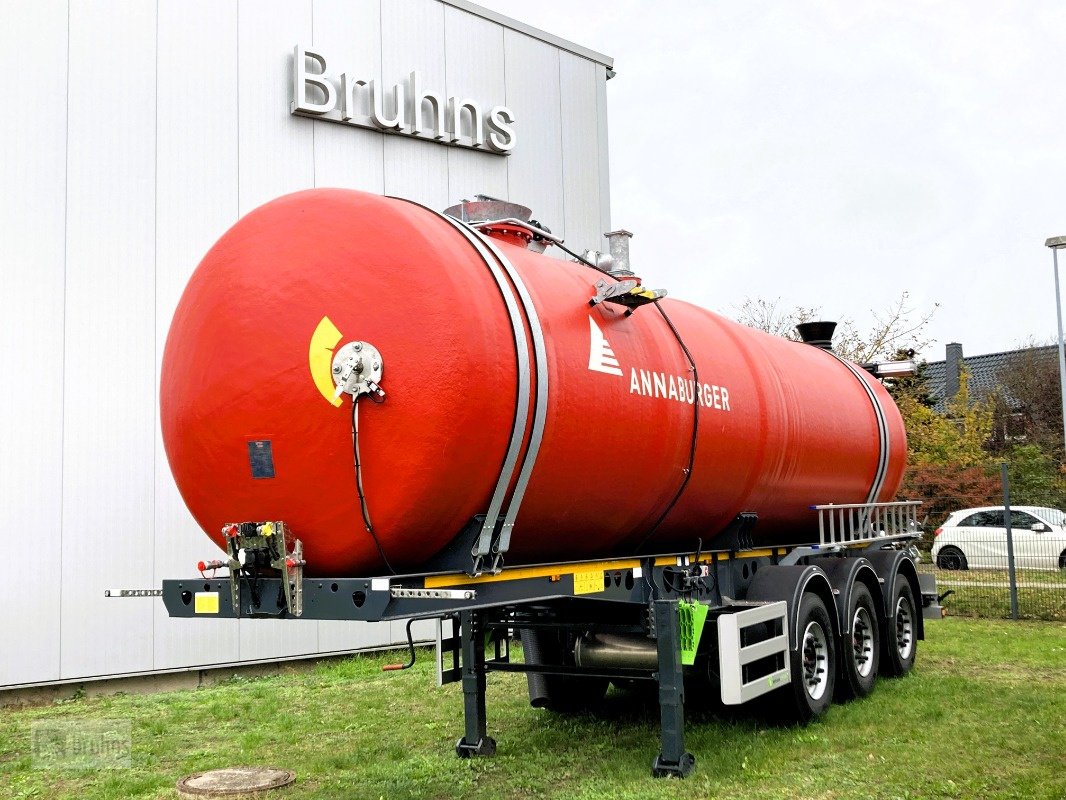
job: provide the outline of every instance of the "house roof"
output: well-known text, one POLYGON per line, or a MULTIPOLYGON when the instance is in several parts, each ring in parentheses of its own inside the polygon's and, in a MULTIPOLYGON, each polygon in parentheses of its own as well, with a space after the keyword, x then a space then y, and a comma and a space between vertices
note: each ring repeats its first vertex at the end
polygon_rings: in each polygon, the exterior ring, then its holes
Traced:
MULTIPOLYGON (((969 384, 971 396, 975 398, 983 398, 996 390, 999 385, 999 372, 1009 365, 1013 359, 1020 357, 1030 357, 1039 362, 1046 360, 1053 362, 1057 359, 1057 345, 1049 345, 974 356, 963 356, 962 360, 969 373, 969 384)), ((948 361, 927 362, 924 369, 929 394, 936 401, 935 410, 942 413, 945 409, 948 361)), ((1013 398, 1006 398, 1013 406, 1013 398)))

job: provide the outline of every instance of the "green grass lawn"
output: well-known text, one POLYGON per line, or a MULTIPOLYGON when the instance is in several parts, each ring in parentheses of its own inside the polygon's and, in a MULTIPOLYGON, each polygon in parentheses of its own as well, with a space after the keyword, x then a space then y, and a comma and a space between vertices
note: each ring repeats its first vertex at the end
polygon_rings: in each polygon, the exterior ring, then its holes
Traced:
POLYGON ((356 658, 276 677, 234 680, 213 687, 148 695, 81 699, 38 708, 0 710, 0 798, 166 798, 175 796, 173 783, 184 774, 223 766, 270 765, 296 770, 297 784, 268 796, 280 798, 669 798, 991 798, 1065 798, 1066 787, 1066 624, 949 619, 929 624, 914 672, 904 680, 883 679, 869 699, 833 707, 824 719, 807 728, 774 727, 759 721, 690 715, 686 743, 697 759, 696 773, 684 782, 651 779, 650 763, 657 750, 657 715, 628 695, 612 692, 598 715, 560 716, 528 707, 523 675, 489 675, 489 729, 500 745, 495 759, 458 760, 451 749, 462 728, 460 688, 432 686, 432 654, 423 652, 416 668, 404 673, 381 673, 380 665, 397 660, 396 654, 356 658), (35 769, 30 753, 30 725, 39 720, 89 721, 107 719, 132 720, 133 768, 97 772, 35 769))

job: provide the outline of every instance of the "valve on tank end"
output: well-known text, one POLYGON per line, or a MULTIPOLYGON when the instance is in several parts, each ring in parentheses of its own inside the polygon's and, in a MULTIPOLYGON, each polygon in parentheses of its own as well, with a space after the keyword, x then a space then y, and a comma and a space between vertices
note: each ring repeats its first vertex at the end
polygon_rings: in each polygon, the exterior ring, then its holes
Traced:
POLYGON ((333 397, 339 397, 343 393, 351 394, 356 401, 360 395, 367 394, 376 402, 381 402, 386 396, 380 385, 383 373, 383 360, 379 351, 372 344, 362 341, 355 341, 342 346, 337 352, 332 361, 332 374, 336 389, 333 397))

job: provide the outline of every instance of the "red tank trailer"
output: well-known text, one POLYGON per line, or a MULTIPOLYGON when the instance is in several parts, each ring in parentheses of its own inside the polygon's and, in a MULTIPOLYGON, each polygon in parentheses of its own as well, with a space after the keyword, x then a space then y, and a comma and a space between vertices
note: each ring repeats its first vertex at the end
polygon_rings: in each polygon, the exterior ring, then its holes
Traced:
POLYGON ((282 197, 244 216, 206 255, 189 282, 170 328, 162 365, 161 420, 167 455, 181 494, 202 529, 224 549, 223 524, 239 519, 282 518, 303 543, 309 574, 371 574, 384 566, 364 523, 353 462, 350 405, 334 395, 338 352, 351 343, 369 344, 366 370, 378 375, 385 402, 360 404, 359 447, 366 506, 382 549, 395 569, 415 569, 429 562, 477 515, 489 509, 503 474, 503 500, 518 496, 506 561, 515 564, 671 550, 710 536, 743 512, 757 512, 756 544, 805 542, 813 536, 812 502, 862 503, 891 500, 901 480, 906 444, 902 420, 880 382, 825 350, 767 335, 680 300, 665 299, 658 309, 590 300, 628 279, 532 252, 526 228, 501 223, 486 230, 517 273, 532 306, 510 310, 503 291, 481 252, 446 218, 410 202, 347 190, 315 189, 282 197))
POLYGON ((162 433, 175 479, 195 519, 228 556, 198 564, 201 577, 166 580, 160 593, 172 617, 408 621, 409 667, 416 658, 411 621, 438 619, 438 680, 463 683, 464 733, 455 750, 462 757, 493 755, 497 745, 487 731, 485 679, 493 671, 525 672, 532 705, 565 711, 596 704, 609 684, 657 683, 662 730, 652 774, 685 777, 696 763, 684 743, 684 695, 738 705, 763 697, 790 719, 807 723, 840 699, 868 695, 880 673, 903 675, 913 666, 925 616, 939 615, 935 582, 915 569, 916 502, 891 502, 901 480, 906 442, 900 415, 877 376, 903 373, 905 365, 851 365, 829 350, 831 329, 809 322, 800 344, 755 331, 644 286, 629 268, 627 231, 609 233, 610 251, 563 261, 541 255, 548 243, 564 245, 521 206, 482 197, 441 214, 410 202, 343 190, 312 190, 280 198, 247 215, 222 237, 197 268, 177 309, 164 354, 161 394, 162 433), (522 640, 522 662, 509 658, 512 636, 522 640))

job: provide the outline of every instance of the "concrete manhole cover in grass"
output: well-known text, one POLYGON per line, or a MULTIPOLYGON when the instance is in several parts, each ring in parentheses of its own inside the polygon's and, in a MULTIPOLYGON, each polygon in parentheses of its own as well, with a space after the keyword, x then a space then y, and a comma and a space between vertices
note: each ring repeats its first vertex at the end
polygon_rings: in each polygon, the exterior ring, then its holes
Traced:
POLYGON ((295 772, 273 768, 251 767, 234 767, 208 771, 187 776, 178 781, 176 786, 179 796, 199 800, 210 798, 235 798, 286 786, 295 781, 295 772))

